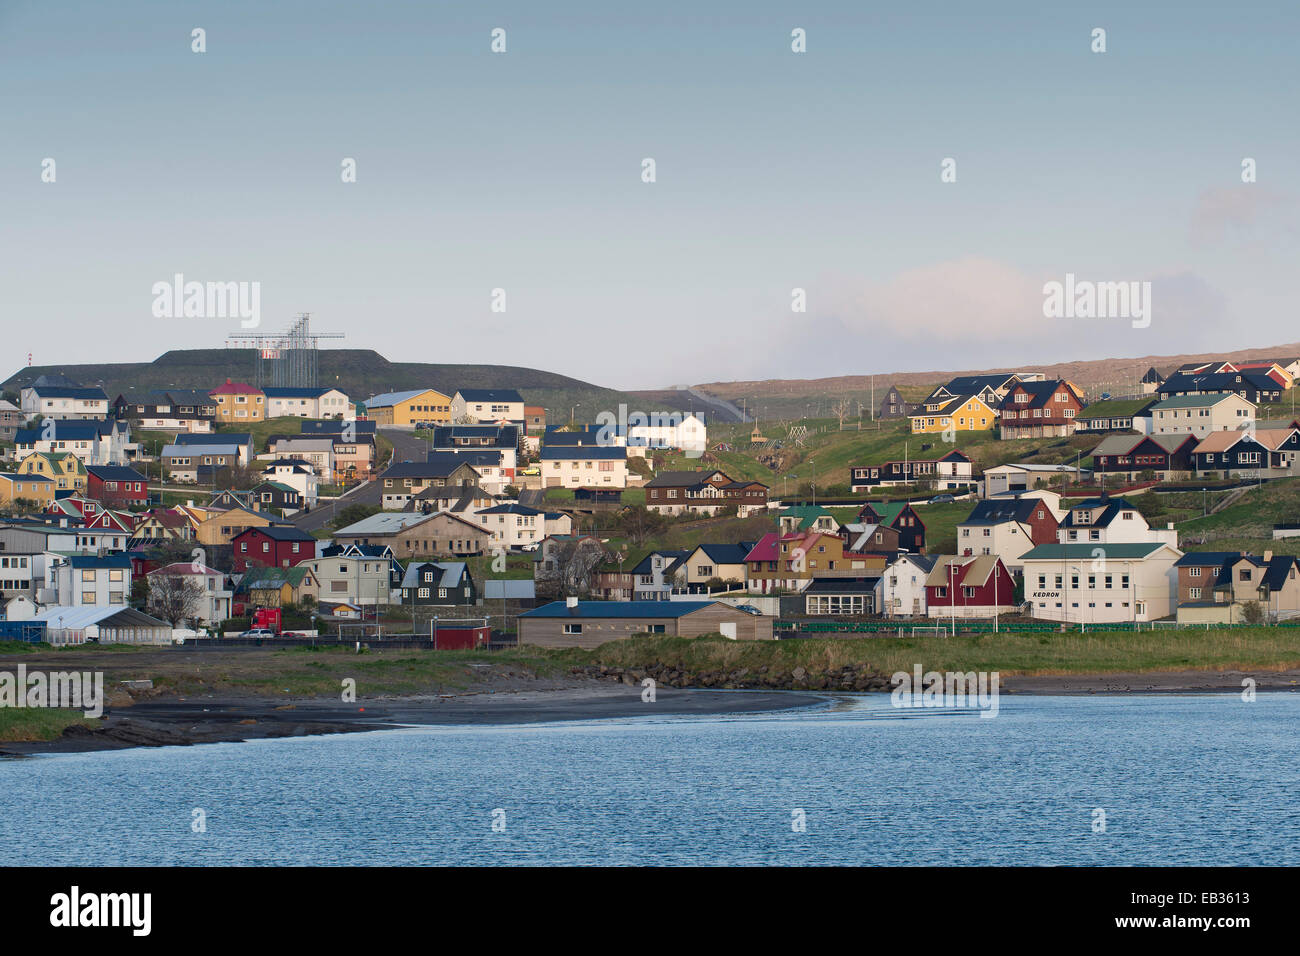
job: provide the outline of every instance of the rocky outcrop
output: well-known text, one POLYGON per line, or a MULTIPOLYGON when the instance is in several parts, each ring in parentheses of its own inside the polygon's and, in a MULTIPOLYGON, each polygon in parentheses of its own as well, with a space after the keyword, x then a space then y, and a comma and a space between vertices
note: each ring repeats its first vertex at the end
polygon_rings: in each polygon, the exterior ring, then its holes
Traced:
POLYGON ((647 677, 664 686, 687 688, 823 690, 828 691, 892 691, 890 676, 863 665, 847 665, 826 671, 811 671, 802 665, 790 669, 778 666, 763 666, 751 668, 693 670, 672 664, 657 663, 643 667, 626 667, 596 664, 574 666, 571 671, 574 675, 621 682, 628 685, 639 685, 647 677))

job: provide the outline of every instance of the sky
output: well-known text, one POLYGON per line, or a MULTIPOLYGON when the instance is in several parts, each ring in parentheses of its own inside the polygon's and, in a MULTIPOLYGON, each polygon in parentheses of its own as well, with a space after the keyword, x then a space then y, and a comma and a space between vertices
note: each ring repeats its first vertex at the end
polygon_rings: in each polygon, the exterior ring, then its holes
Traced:
POLYGON ((1300 4, 1292 2, 805 2, 505 3, 397 2, 35 2, 0 0, 0 317, 8 365, 150 360, 170 348, 218 348, 242 328, 239 316, 158 314, 157 282, 259 283, 261 332, 281 332, 302 311, 346 348, 374 348, 391 360, 535 366, 619 389, 703 382, 976 368, 1264 346, 1299 340, 1294 289, 1300 243, 1300 4), (1151 282, 1149 325, 1119 317, 1044 317, 1044 284, 1072 275, 1093 282, 1151 282), (792 30, 804 30, 806 52, 792 51, 792 30), (495 28, 505 30, 505 53, 491 50, 495 28), (1243 160, 1254 160, 1255 182, 1243 182, 1243 160), (355 182, 342 181, 346 159, 355 160, 355 182), (205 52, 193 51, 195 28, 204 30, 205 52))

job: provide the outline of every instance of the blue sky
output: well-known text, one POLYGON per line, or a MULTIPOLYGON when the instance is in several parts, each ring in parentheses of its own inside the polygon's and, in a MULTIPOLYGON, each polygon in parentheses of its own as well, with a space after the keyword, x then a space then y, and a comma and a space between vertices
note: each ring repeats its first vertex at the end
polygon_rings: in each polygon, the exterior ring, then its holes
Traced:
POLYGON ((194 281, 260 281, 263 331, 278 331, 297 312, 393 359, 531 365, 622 388, 724 380, 1031 365, 1038 362, 1263 346, 1296 340, 1297 207, 1300 3, 526 3, 0 2, 0 253, 5 258, 0 299, 11 364, 150 359, 169 348, 221 346, 237 319, 153 317, 151 286, 179 272, 194 281), (1152 323, 1042 318, 1042 284, 1070 273, 1095 281, 1152 281, 1152 323), (507 30, 507 53, 489 52, 492 28, 507 30), (1242 158, 1257 160, 1258 183, 1241 183, 1242 158), (807 53, 790 52, 792 28, 807 30, 807 53), (344 157, 357 159, 357 183, 339 181, 344 157), (207 53, 190 52, 192 28, 206 29, 207 53), (939 181, 944 157, 957 159, 957 182, 939 181), (1093 28, 1107 30, 1107 53, 1090 52, 1093 28), (807 313, 790 311, 794 287, 807 290, 807 313), (657 182, 640 181, 642 158, 656 159, 657 182), (492 289, 506 289, 506 313, 490 312, 492 289), (57 182, 40 182, 44 158, 56 159, 57 182))

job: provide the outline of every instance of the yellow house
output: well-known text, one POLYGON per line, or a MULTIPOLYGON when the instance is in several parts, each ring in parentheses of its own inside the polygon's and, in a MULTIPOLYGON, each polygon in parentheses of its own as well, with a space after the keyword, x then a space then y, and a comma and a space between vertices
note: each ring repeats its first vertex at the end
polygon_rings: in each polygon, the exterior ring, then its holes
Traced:
POLYGON ((16 501, 25 501, 42 510, 48 507, 54 499, 55 483, 53 479, 38 474, 0 473, 0 506, 12 508, 16 501))
POLYGON ((208 392, 216 404, 216 418, 219 423, 243 424, 266 420, 266 398, 264 392, 246 383, 236 383, 227 378, 226 383, 208 392))
POLYGON ((43 476, 51 480, 56 491, 84 492, 87 487, 87 473, 85 464, 71 452, 34 452, 25 457, 18 466, 18 473, 22 474, 43 476))
POLYGON ((425 389, 386 393, 375 396, 365 403, 367 417, 381 425, 411 425, 428 421, 444 424, 450 424, 452 398, 434 389, 425 389))
POLYGON ((250 527, 264 527, 277 522, 272 516, 240 507, 216 512, 197 523, 195 537, 200 544, 209 545, 223 545, 230 544, 233 537, 250 527))
POLYGON ((939 404, 924 406, 915 414, 909 416, 912 433, 940 433, 951 430, 958 431, 989 430, 996 426, 998 413, 976 395, 967 395, 939 404))

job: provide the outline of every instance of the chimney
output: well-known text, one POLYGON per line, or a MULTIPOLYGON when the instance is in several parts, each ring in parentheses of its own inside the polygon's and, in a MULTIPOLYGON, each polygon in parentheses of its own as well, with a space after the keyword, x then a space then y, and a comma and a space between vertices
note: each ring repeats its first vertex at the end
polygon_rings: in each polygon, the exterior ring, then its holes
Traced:
POLYGON ((1263 561, 1266 563, 1271 563, 1273 556, 1273 550, 1265 550, 1263 553, 1263 561))
POLYGON ((572 612, 576 610, 578 606, 578 600, 577 596, 568 596, 566 599, 566 607, 572 612))

